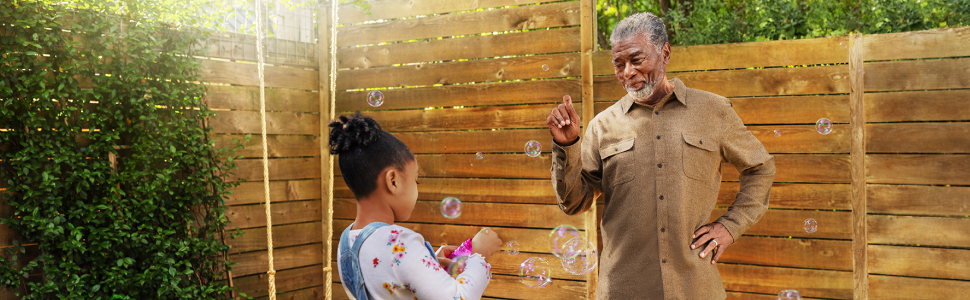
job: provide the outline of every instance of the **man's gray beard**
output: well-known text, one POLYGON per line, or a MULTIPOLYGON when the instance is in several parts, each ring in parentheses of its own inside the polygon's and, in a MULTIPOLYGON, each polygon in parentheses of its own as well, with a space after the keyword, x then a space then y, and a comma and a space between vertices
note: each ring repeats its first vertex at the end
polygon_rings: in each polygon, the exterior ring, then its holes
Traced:
POLYGON ((657 86, 660 81, 647 81, 644 87, 639 90, 635 90, 630 87, 624 86, 624 88, 633 99, 638 102, 644 102, 651 95, 652 95, 657 86))

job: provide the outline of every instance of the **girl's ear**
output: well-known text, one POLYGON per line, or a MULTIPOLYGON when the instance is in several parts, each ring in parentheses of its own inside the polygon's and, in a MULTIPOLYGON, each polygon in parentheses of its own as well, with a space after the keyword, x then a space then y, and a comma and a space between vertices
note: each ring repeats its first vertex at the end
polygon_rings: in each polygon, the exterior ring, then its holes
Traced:
POLYGON ((392 167, 385 173, 385 180, 387 189, 390 194, 398 194, 402 187, 401 175, 396 169, 392 167))

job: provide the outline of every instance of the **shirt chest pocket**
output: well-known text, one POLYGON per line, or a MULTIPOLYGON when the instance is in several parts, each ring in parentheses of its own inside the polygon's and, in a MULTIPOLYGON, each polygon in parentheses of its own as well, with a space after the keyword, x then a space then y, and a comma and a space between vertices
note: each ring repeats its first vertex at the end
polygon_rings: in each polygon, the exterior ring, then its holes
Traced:
POLYGON ((603 169, 603 182, 607 185, 611 187, 634 180, 635 160, 633 148, 635 143, 635 139, 631 138, 599 148, 603 169))
POLYGON ((712 180, 718 172, 719 162, 720 157, 717 144, 715 140, 699 135, 683 134, 683 168, 686 176, 693 179, 703 181, 712 180))

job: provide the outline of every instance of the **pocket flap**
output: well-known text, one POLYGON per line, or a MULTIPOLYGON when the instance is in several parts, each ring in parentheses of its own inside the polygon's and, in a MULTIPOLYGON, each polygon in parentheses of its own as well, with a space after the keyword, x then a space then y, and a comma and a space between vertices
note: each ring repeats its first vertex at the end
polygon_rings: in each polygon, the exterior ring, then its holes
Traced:
POLYGON ((635 139, 630 138, 632 139, 626 140, 603 147, 599 150, 600 152, 601 159, 605 159, 616 154, 624 152, 629 150, 633 147, 635 139))
POLYGON ((686 133, 682 135, 686 143, 695 147, 709 151, 717 151, 717 147, 716 142, 712 139, 697 135, 687 134, 686 133))

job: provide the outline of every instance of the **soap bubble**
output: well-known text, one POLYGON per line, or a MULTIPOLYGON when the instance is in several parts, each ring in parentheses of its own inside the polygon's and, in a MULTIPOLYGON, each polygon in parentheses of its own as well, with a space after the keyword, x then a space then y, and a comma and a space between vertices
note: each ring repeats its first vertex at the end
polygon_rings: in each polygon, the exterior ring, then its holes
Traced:
POLYGON ((817 132, 823 135, 826 135, 832 132, 832 121, 826 118, 821 118, 817 121, 816 125, 817 132))
POLYGON ((840 45, 842 49, 846 49, 847 47, 847 46, 846 42, 841 42, 840 45))
POLYGON ((457 276, 463 272, 466 266, 467 262, 468 256, 459 256, 452 260, 451 264, 447 267, 448 271, 453 277, 457 276))
POLYGON ((804 228, 805 232, 809 233, 813 233, 817 231, 818 224, 816 220, 812 218, 809 218, 804 221, 804 228))
POLYGON ((788 289, 790 290, 785 290, 781 291, 778 295, 777 300, 799 300, 803 299, 800 296, 798 291, 796 290, 788 289))
POLYGON ((549 263, 544 259, 537 257, 532 257, 527 259, 520 264, 519 276, 522 283, 531 288, 541 288, 547 285, 551 282, 551 273, 549 263))
POLYGON ((459 217, 462 212, 462 205, 461 201, 457 198, 453 197, 447 197, 442 200, 441 205, 441 212, 444 217, 449 219, 453 219, 459 217))
POLYGON ((481 152, 477 152, 476 154, 476 158, 479 159, 483 159, 483 153, 481 152))
POLYGON ((591 243, 588 239, 581 237, 575 237, 566 243, 564 253, 571 254, 575 253, 575 255, 569 258, 563 257, 561 261, 563 268, 568 272, 575 275, 582 275, 590 272, 597 266, 597 257, 596 246, 591 243))
POLYGON ((865 74, 865 71, 862 69, 860 69, 857 71, 863 74, 865 74))
POLYGON ((381 91, 371 91, 368 95, 368 102, 370 106, 374 107, 378 107, 382 105, 383 103, 383 99, 384 97, 381 91))
POLYGON ((485 80, 487 81, 484 83, 489 84, 491 83, 491 80, 485 80))
POLYGON ((544 64, 542 66, 542 70, 545 71, 549 71, 549 69, 550 69, 548 65, 544 64))
POLYGON ((513 240, 508 242, 505 246, 505 250, 508 255, 517 255, 519 252, 519 243, 513 240))
MULTIPOLYGON (((570 225, 560 225, 549 232, 549 247, 552 254, 560 258, 572 258, 579 254, 575 252, 564 252, 569 249, 566 247, 571 240, 579 237, 578 229, 570 225)), ((576 250, 575 247, 570 250, 576 250)))
POLYGON ((788 57, 784 57, 784 61, 787 62, 789 62, 789 58, 788 57))
POLYGON ((534 140, 529 140, 525 145, 525 153, 530 157, 536 157, 540 155, 541 151, 541 145, 538 141, 534 140))
POLYGON ((781 133, 781 131, 779 130, 774 130, 774 136, 776 137, 780 137, 781 133))

